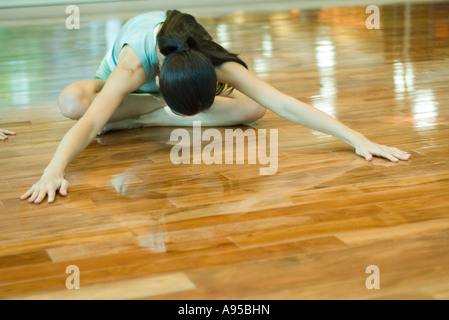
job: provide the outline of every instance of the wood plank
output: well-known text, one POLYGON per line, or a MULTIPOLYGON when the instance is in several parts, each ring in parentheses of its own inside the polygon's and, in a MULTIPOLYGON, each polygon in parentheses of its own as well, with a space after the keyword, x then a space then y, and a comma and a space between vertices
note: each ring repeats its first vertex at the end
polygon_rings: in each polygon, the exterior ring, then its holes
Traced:
MULTIPOLYGON (((399 294, 405 287, 409 290, 407 296, 422 296, 421 288, 430 283, 438 282, 447 284, 449 279, 448 259, 447 250, 443 245, 448 243, 449 237, 431 236, 412 240, 408 239, 397 241, 394 246, 388 243, 358 248, 344 249, 316 254, 312 253, 302 254, 286 259, 266 260, 250 264, 246 263, 215 267, 204 270, 197 270, 187 273, 190 279, 196 283, 198 288, 195 298, 202 299, 227 299, 232 296, 238 299, 247 299, 251 297, 266 298, 274 298, 269 294, 282 290, 283 294, 275 295, 282 299, 292 292, 291 299, 313 299, 318 296, 328 299, 366 299, 378 297, 384 295, 399 294), (369 275, 365 273, 369 265, 377 265, 380 269, 381 290, 368 290, 365 285, 366 280, 369 275), (226 286, 231 281, 239 286, 226 286), (438 242, 440 246, 438 251, 434 247, 438 242)), ((180 293, 152 297, 159 299, 190 299, 187 294, 180 293)))
POLYGON ((350 232, 338 235, 336 236, 345 243, 351 246, 364 246, 368 244, 377 243, 385 241, 390 241, 400 239, 411 239, 414 237, 443 233, 449 230, 449 219, 437 219, 434 220, 403 225, 389 226, 382 228, 375 228, 367 230, 359 230, 355 232, 350 232))
POLYGON ((16 300, 123 300, 136 299, 153 295, 183 291, 194 290, 195 286, 188 278, 185 274, 180 273, 163 276, 153 277, 117 282, 101 284, 83 287, 78 290, 63 290, 54 292, 31 295, 17 296, 13 298, 16 300))

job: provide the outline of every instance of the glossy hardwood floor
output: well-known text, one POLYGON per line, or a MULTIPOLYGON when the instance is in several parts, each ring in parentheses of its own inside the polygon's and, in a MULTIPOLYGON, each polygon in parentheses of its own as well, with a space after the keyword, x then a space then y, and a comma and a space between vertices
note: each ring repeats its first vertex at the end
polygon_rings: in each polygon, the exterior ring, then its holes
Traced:
POLYGON ((379 158, 370 163, 356 155, 350 147, 332 137, 292 124, 270 112, 251 127, 255 129, 279 129, 279 170, 275 176, 259 176, 260 165, 173 165, 170 159, 172 128, 148 128, 110 133, 95 140, 69 168, 66 177, 71 183, 68 198, 58 197, 54 204, 33 205, 18 198, 39 179, 62 137, 73 124, 59 113, 56 101, 57 94, 70 82, 90 78, 124 20, 118 19, 84 21, 80 30, 66 30, 61 23, 0 28, 1 49, 0 54, 0 128, 17 131, 18 135, 0 144, 0 299, 397 299, 449 299, 449 92, 449 3, 381 6, 381 30, 365 29, 365 6, 261 13, 244 12, 200 18, 203 25, 228 49, 240 53, 255 73, 280 90, 324 110, 376 142, 398 147, 412 154, 412 160, 395 164, 379 158), (79 266, 81 290, 66 290, 66 267, 79 266), (372 264, 380 268, 380 290, 368 290, 366 268, 372 264))

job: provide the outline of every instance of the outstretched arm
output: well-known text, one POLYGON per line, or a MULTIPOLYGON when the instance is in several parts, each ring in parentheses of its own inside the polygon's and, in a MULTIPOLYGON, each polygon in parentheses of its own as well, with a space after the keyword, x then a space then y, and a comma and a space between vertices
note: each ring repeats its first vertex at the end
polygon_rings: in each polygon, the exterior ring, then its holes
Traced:
POLYGON ((59 145, 55 154, 40 180, 28 190, 25 194, 21 196, 22 200, 29 199, 29 203, 33 202, 37 204, 41 203, 48 194, 48 203, 54 202, 57 189, 62 196, 67 196, 68 183, 64 178, 64 172, 71 162, 77 156, 85 149, 107 122, 126 96, 140 87, 145 81, 145 71, 139 69, 135 70, 119 65, 110 75, 103 88, 98 94, 84 115, 67 133, 59 145))
POLYGON ((0 129, 0 140, 4 141, 8 139, 8 135, 15 135, 16 133, 11 131, 0 129))
POLYGON ((255 101, 269 109, 285 119, 310 128, 333 136, 345 142, 355 148, 356 153, 370 162, 374 156, 384 157, 394 162, 401 160, 408 160, 411 155, 398 149, 377 144, 372 142, 361 134, 349 128, 337 120, 323 112, 311 106, 285 94, 274 88, 255 76, 242 66, 234 62, 230 62, 222 65, 218 70, 219 80, 229 84, 255 101))

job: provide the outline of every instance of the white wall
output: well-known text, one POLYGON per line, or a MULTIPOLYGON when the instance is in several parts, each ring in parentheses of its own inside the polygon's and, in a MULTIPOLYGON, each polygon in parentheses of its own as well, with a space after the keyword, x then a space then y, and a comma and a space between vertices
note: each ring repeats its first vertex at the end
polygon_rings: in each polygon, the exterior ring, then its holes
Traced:
MULTIPOLYGON (((9 8, 30 7, 54 5, 65 5, 95 3, 116 2, 120 2, 124 4, 128 2, 129 3, 141 2, 142 4, 157 5, 164 4, 170 6, 170 5, 188 7, 209 6, 214 3, 222 5, 247 4, 273 2, 273 0, 224 0, 220 1, 202 0, 136 0, 132 1, 122 0, 0 0, 0 8, 9 8)), ((303 1, 305 0, 298 0, 303 1)))
MULTIPOLYGON (((297 9, 309 9, 316 8, 354 5, 359 6, 367 6, 372 4, 374 0, 120 0, 0 0, 0 26, 13 26, 48 23, 65 22, 66 15, 65 8, 71 4, 78 4, 83 15, 83 21, 94 19, 119 17, 123 19, 132 17, 138 13, 155 10, 166 10, 175 8, 181 11, 189 12, 197 17, 224 14, 239 10, 252 12, 259 11, 265 11, 297 9), (33 4, 31 7, 25 5, 33 4)), ((449 0, 375 0, 376 5, 396 3, 405 3, 445 2, 449 0)))
MULTIPOLYGON (((64 5, 85 3, 94 2, 104 2, 111 1, 109 0, 94 0, 96 1, 88 0, 0 0, 0 8, 24 7, 31 6, 55 5, 64 5)), ((112 1, 116 1, 118 0, 110 0, 112 1)))

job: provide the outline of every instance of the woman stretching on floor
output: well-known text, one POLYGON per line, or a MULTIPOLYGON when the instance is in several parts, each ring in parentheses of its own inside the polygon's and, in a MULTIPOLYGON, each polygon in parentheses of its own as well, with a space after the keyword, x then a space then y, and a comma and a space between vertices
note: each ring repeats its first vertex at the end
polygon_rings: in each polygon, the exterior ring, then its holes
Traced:
POLYGON ((111 130, 155 126, 192 126, 194 121, 200 121, 205 126, 230 126, 251 123, 261 118, 267 108, 286 119, 309 128, 329 134, 351 145, 359 155, 369 161, 375 156, 383 157, 392 161, 408 160, 410 155, 398 149, 373 143, 361 134, 352 130, 333 118, 313 107, 284 94, 253 75, 241 59, 214 42, 206 30, 190 15, 174 11, 162 12, 152 12, 140 15, 127 22, 120 31, 112 49, 106 54, 94 79, 77 82, 64 89, 57 100, 64 115, 78 121, 66 134, 41 179, 20 198, 39 204, 48 196, 48 203, 54 202, 57 190, 63 196, 67 195, 69 182, 64 178, 65 170, 76 156, 80 154, 98 134, 111 130))

